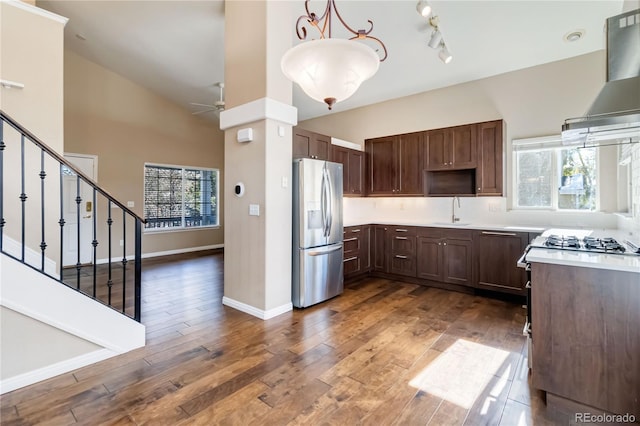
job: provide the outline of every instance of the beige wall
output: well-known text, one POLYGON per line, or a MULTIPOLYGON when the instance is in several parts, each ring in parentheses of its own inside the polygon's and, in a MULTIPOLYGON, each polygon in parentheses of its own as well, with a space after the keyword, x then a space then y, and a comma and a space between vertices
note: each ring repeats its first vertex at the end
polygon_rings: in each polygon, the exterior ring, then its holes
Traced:
MULTIPOLYGON (((0 109, 55 151, 62 152, 63 142, 63 33, 66 19, 27 4, 0 2, 0 78, 23 84, 25 88, 0 88, 0 109)), ((4 180, 3 185, 5 234, 17 241, 21 240, 21 203, 18 198, 22 190, 19 176, 21 176, 20 137, 18 132, 5 125, 4 140, 6 146, 4 153, 4 180)), ((40 149, 27 140, 25 146, 25 193, 27 197, 25 205, 26 245, 40 253, 39 245, 42 240, 40 192, 40 149)), ((47 205, 45 212, 45 239, 49 244, 45 254, 52 259, 58 259, 59 245, 54 243, 59 232, 57 221, 59 217, 57 204, 47 205)), ((45 168, 48 177, 46 191, 48 197, 55 200, 58 194, 57 165, 47 161, 45 168)))
MULTIPOLYGON (((593 53, 479 80, 414 95, 301 122, 300 127, 326 134, 363 145, 365 139, 375 137, 503 118, 506 122, 505 151, 505 187, 509 200, 495 200, 501 206, 497 209, 504 213, 510 209, 512 188, 511 174, 512 170, 511 140, 516 139, 559 134, 564 119, 583 115, 605 82, 605 54, 603 50, 593 53)), ((616 172, 615 149, 600 149, 600 159, 604 172, 601 176, 601 209, 610 212, 616 211, 616 172)), ((514 220, 539 223, 566 222, 575 223, 576 218, 562 213, 545 213, 538 218, 512 214, 514 220)), ((474 220, 474 213, 481 213, 479 209, 488 216, 487 203, 478 197, 478 201, 466 200, 471 216, 468 220, 474 220)), ((608 226, 615 225, 615 218, 608 218, 603 215, 591 215, 592 223, 608 226)), ((372 207, 368 204, 354 201, 344 215, 372 207)), ((411 214, 406 210, 397 214, 411 214)), ((492 213, 497 208, 492 206, 492 213)))
MULTIPOLYGON (((174 104, 154 93, 68 50, 65 55, 65 152, 98 155, 98 184, 122 202, 133 201, 135 206, 132 210, 143 216, 143 182, 145 162, 163 164, 216 168, 220 170, 220 195, 223 195, 224 157, 223 134, 214 123, 192 115, 186 109, 174 104)), ((153 253, 223 244, 223 226, 219 228, 159 233, 148 233, 143 236, 143 253, 153 253)), ((223 199, 220 205, 220 222, 222 226, 223 199)), ((121 228, 115 224, 114 230, 121 228)), ((98 209, 106 208, 99 204, 98 209)), ((103 235, 98 239, 105 241, 103 235)), ((104 257, 104 251, 98 257, 104 257)))
POLYGON ((2 361, 0 371, 0 381, 42 368, 101 349, 103 349, 99 346, 5 307, 0 307, 0 357, 2 361))
MULTIPOLYGON (((238 121, 225 131, 225 164, 230 165, 225 169, 226 218, 224 303, 261 317, 275 315, 291 308, 291 184, 283 185, 283 181, 291 182, 292 161, 291 126, 275 120, 283 118, 268 117, 260 110, 261 119, 257 121, 238 121), (239 144, 236 139, 237 129, 251 127, 254 133, 253 142, 239 144), (237 181, 245 183, 246 193, 241 199, 232 194, 237 181), (257 204, 260 208, 260 216, 249 216, 249 204, 257 204)), ((289 25, 290 8, 288 2, 279 2, 227 0, 225 4, 225 77, 229 109, 236 107, 237 114, 246 114, 249 102, 263 98, 289 105, 292 94, 292 85, 281 73, 278 60, 291 44, 291 38, 282 35, 283 25, 289 25)))

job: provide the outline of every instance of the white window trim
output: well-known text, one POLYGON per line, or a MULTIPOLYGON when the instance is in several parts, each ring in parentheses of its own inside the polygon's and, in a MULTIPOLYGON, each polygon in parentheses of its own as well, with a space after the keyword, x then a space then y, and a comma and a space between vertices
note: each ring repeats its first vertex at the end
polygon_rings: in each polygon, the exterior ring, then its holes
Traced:
MULTIPOLYGON (((561 135, 553 135, 553 136, 519 139, 512 139, 512 166, 511 177, 513 192, 513 196, 511 204, 511 209, 515 211, 544 211, 558 213, 601 213, 600 203, 601 187, 602 183, 600 165, 600 151, 596 148, 596 166, 598 183, 598 187, 595 198, 595 210, 571 209, 558 209, 558 191, 551 190, 551 206, 547 207, 543 206, 518 206, 518 161, 517 156, 518 152, 528 151, 551 150, 558 152, 559 149, 570 149, 576 146, 563 145, 561 135)), ((551 181, 556 183, 559 182, 559 177, 558 154, 552 156, 552 166, 551 181)))
MULTIPOLYGON (((184 213, 181 219, 181 227, 154 228, 147 228, 143 226, 143 233, 153 234, 158 233, 187 232, 191 231, 215 229, 221 229, 220 220, 219 196, 220 192, 220 170, 216 168, 210 167, 186 166, 182 165, 155 163, 145 162, 144 165, 143 172, 147 166, 163 168, 171 168, 185 170, 195 170, 212 171, 216 173, 216 192, 215 194, 217 202, 216 213, 216 224, 193 227, 186 227, 185 224, 184 213)), ((146 175, 143 176, 143 213, 144 209, 146 175)), ((184 189, 184 181, 185 177, 183 172, 182 177, 182 186, 184 189)), ((183 208, 184 206, 184 198, 183 200, 183 208)))

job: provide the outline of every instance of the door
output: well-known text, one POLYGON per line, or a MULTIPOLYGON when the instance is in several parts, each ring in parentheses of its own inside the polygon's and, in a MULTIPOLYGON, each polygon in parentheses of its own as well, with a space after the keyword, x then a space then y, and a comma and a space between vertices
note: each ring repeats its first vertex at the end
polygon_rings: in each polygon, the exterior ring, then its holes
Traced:
POLYGON ((395 194, 397 187, 397 169, 398 165, 396 144, 394 137, 385 137, 366 141, 366 148, 368 155, 367 186, 369 195, 391 195, 395 194))
POLYGON ((294 239, 300 248, 309 248, 342 242, 343 234, 342 205, 342 171, 343 167, 341 164, 312 159, 300 159, 294 161, 293 173, 294 179, 294 239))
POLYGON ((309 158, 309 147, 311 142, 312 134, 304 129, 294 128, 293 134, 292 149, 292 158, 309 158))
POLYGON ((423 195, 423 166, 422 162, 423 152, 423 133, 419 132, 400 136, 398 141, 399 149, 399 187, 397 192, 407 195, 423 195))
POLYGON ((326 208, 325 219, 327 223, 327 244, 335 244, 343 241, 343 210, 342 206, 343 192, 343 165, 338 163, 329 162, 325 162, 325 180, 324 182, 326 194, 326 199, 325 204, 326 208))
POLYGON ((449 156, 447 152, 450 145, 450 129, 439 129, 428 131, 426 136, 427 140, 425 146, 425 168, 428 170, 441 170, 450 168, 449 161, 449 156))
POLYGON ((456 169, 468 169, 476 167, 476 142, 477 138, 476 133, 476 124, 468 125, 454 127, 451 131, 451 145, 450 149, 451 157, 449 161, 449 165, 456 169))
MULTIPOLYGON (((63 201, 64 205, 63 216, 65 223, 63 230, 63 266, 70 266, 79 264, 88 264, 92 262, 92 247, 91 243, 93 239, 92 228, 92 220, 95 206, 93 206, 93 189, 81 179, 78 189, 78 179, 76 174, 66 167, 63 172, 63 201), (78 196, 80 197, 80 205, 75 201, 78 196)), ((65 154, 65 158, 83 173, 95 181, 96 157, 73 154, 65 154)))
POLYGON ((297 285, 293 285, 292 302, 295 307, 307 307, 341 294, 343 290, 343 243, 308 249, 298 249, 299 253, 300 265, 298 281, 297 285))
POLYGON ((420 278, 436 281, 441 281, 443 276, 442 265, 443 267, 443 260, 442 239, 438 237, 433 237, 419 236, 417 239, 417 277, 420 278))
POLYGON ((442 242, 444 263, 443 274, 443 281, 449 283, 461 285, 472 286, 472 249, 473 243, 469 240, 461 240, 448 238, 442 242))
POLYGON ((364 194, 364 187, 363 183, 364 179, 364 152, 355 150, 348 150, 348 182, 347 187, 349 191, 350 195, 361 196, 364 194))

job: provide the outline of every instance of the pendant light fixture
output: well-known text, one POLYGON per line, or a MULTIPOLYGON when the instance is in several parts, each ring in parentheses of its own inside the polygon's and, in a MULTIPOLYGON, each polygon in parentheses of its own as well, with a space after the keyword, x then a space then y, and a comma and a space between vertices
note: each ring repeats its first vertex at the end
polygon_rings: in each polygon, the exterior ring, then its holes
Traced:
POLYGON ((317 101, 326 103, 330 111, 334 104, 348 98, 354 94, 362 82, 370 78, 377 72, 380 63, 387 58, 387 51, 383 42, 377 38, 369 35, 373 29, 373 22, 368 19, 369 29, 354 30, 346 24, 340 15, 333 0, 327 0, 323 13, 319 16, 309 10, 309 0, 305 0, 305 8, 306 14, 299 17, 296 23, 296 34, 300 40, 305 40, 307 36, 306 23, 315 28, 319 33, 319 38, 298 44, 287 51, 281 61, 281 68, 286 77, 299 85, 306 94, 317 101), (348 39, 333 39, 331 36, 333 12, 345 29, 354 35, 348 39), (372 40, 380 45, 383 53, 382 57, 367 45, 354 40, 372 40))

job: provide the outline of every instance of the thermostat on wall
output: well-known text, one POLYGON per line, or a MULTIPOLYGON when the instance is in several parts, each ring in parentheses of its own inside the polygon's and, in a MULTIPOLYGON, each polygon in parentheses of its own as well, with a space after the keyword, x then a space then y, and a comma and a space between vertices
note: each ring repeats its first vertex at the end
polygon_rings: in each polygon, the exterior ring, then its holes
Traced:
POLYGON ((236 184, 234 188, 234 192, 237 197, 241 197, 244 195, 245 189, 244 184, 241 182, 240 182, 236 184))

